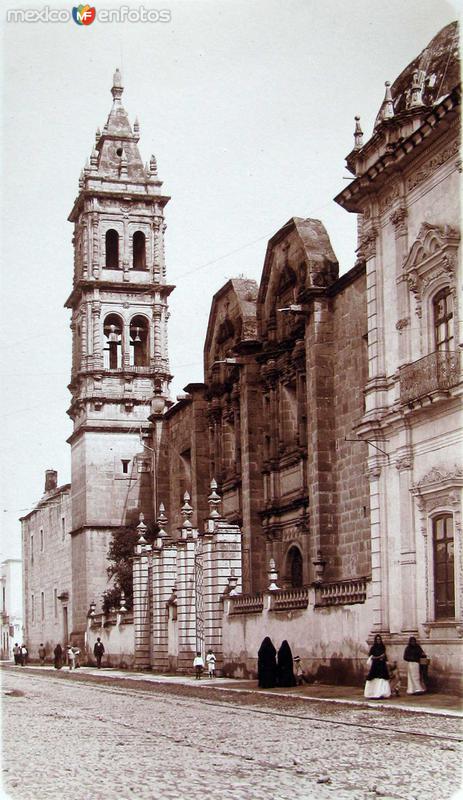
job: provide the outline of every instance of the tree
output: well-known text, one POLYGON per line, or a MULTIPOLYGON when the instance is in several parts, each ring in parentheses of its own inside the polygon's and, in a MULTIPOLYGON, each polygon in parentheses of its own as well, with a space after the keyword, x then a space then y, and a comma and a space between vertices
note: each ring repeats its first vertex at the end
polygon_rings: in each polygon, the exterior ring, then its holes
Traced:
MULTIPOLYGON (((134 549, 138 539, 138 533, 135 527, 122 527, 113 532, 107 556, 109 563, 107 570, 108 578, 113 579, 113 585, 103 593, 102 600, 103 613, 108 613, 111 609, 119 606, 122 590, 125 595, 125 604, 127 609, 131 610, 133 606, 133 579, 132 564, 134 549)), ((157 533, 158 527, 152 523, 147 525, 145 536, 148 543, 152 544, 157 533)))

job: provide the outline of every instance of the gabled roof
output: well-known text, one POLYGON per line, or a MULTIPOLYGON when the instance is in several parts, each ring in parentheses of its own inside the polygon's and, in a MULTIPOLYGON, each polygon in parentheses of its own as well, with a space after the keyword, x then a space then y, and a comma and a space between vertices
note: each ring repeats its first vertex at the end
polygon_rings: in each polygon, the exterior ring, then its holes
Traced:
MULTIPOLYGON (((239 311, 239 317, 241 322, 240 333, 240 341, 253 341, 257 339, 257 330, 256 307, 258 288, 256 281, 243 277, 231 279, 214 295, 211 306, 205 343, 204 347, 205 365, 208 356, 211 352, 217 332, 217 319, 219 310, 230 294, 235 298, 239 311)), ((226 322, 227 314, 222 323, 226 322)))

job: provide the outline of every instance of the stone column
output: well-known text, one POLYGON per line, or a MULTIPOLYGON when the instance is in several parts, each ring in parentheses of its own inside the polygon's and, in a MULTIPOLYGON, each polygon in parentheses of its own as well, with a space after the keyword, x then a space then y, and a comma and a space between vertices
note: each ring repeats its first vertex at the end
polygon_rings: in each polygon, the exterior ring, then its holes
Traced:
POLYGON ((402 452, 398 457, 395 465, 399 474, 400 539, 400 575, 401 585, 400 589, 401 603, 401 627, 404 632, 417 631, 416 588, 417 584, 416 565, 416 547, 413 516, 412 511, 412 459, 411 448, 404 448, 402 452))
POLYGON ((162 265, 162 241, 161 243, 162 236, 161 229, 162 221, 162 217, 155 217, 153 221, 153 279, 155 283, 161 283, 162 265))
POLYGON ((151 548, 145 540, 146 527, 143 522, 143 514, 140 514, 140 523, 137 528, 138 534, 138 540, 135 550, 133 562, 133 605, 135 652, 135 668, 140 669, 147 669, 151 667, 150 652, 150 621, 151 607, 150 562, 152 557, 151 548))
POLYGON ((92 301, 92 318, 93 340, 93 365, 97 368, 103 366, 103 356, 101 348, 100 335, 100 325, 101 303, 98 301, 92 301))
POLYGON ((396 279, 397 291, 397 315, 396 328, 398 332, 398 366, 409 362, 410 358, 410 296, 408 283, 403 271, 403 264, 407 254, 408 246, 407 211, 405 207, 400 206, 390 215, 390 220, 394 226, 395 240, 396 279))
POLYGON ((371 543, 371 597, 373 598, 372 609, 373 617, 372 634, 388 630, 389 623, 388 610, 388 566, 387 537, 381 534, 382 530, 387 530, 380 498, 385 496, 381 462, 374 456, 369 459, 370 499, 371 543))
POLYGON ((87 303, 84 303, 81 310, 81 363, 80 367, 84 367, 87 366, 88 347, 88 307, 87 303))
POLYGON ((98 279, 100 276, 99 233, 99 220, 98 213, 94 212, 91 216, 91 253, 93 277, 98 279))
POLYGON ((192 673, 194 656, 196 651, 196 609, 195 586, 195 557, 196 541, 192 537, 191 532, 182 528, 182 538, 177 541, 177 609, 178 631, 178 672, 192 673))

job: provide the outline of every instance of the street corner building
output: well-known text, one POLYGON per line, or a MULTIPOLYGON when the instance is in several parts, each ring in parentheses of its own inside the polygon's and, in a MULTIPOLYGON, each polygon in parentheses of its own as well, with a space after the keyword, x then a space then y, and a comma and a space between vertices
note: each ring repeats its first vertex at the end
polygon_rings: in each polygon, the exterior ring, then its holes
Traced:
POLYGON ((169 199, 163 192, 154 156, 143 166, 138 148, 139 125, 131 127, 122 103, 122 78, 116 70, 112 88, 113 106, 79 181, 79 192, 69 219, 74 223, 74 282, 66 304, 72 312, 71 486, 57 487, 56 474, 48 472, 45 496, 23 522, 26 637, 33 654, 41 641, 77 640, 91 656, 97 635, 103 640, 110 664, 190 671, 195 653, 213 647, 222 675, 255 676, 260 642, 269 635, 277 647, 286 639, 313 679, 357 684, 364 679, 366 654, 374 634, 381 633, 390 657, 400 661, 410 634, 418 637, 431 661, 430 676, 436 688, 458 689, 463 639, 463 547, 461 539, 461 387, 459 320, 460 250, 460 97, 457 23, 444 27, 386 90, 371 136, 365 142, 359 117, 355 119, 354 146, 346 160, 353 179, 334 200, 358 219, 357 261, 341 276, 328 233, 320 220, 291 217, 268 242, 260 284, 241 276, 230 280, 213 296, 204 350, 204 383, 190 383, 175 403, 171 400, 167 332, 169 285, 164 256, 164 209, 169 199), (133 562, 133 611, 121 606, 103 614, 100 598, 108 586, 107 557, 112 534, 123 526, 138 530, 133 562))

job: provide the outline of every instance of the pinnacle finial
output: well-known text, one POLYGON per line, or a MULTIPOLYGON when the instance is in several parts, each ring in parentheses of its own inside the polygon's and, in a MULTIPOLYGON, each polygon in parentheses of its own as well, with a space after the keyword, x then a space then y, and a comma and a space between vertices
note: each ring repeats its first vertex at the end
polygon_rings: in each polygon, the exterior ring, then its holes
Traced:
POLYGON ((122 77, 121 73, 117 67, 113 77, 113 85, 111 91, 114 101, 120 101, 123 91, 123 86, 122 77))
POLYGON ((410 97, 408 105, 408 108, 412 108, 419 107, 424 105, 422 96, 424 88, 424 82, 426 73, 422 70, 414 70, 412 78, 412 83, 410 97))
POLYGON ((394 112, 393 101, 390 87, 391 85, 389 81, 386 81, 385 84, 386 89, 385 91, 385 95, 382 106, 382 113, 381 115, 383 120, 389 119, 394 116, 394 112))
POLYGON ((354 149, 360 149, 363 145, 363 132, 361 128, 360 121, 360 116, 355 116, 354 144, 354 149))

